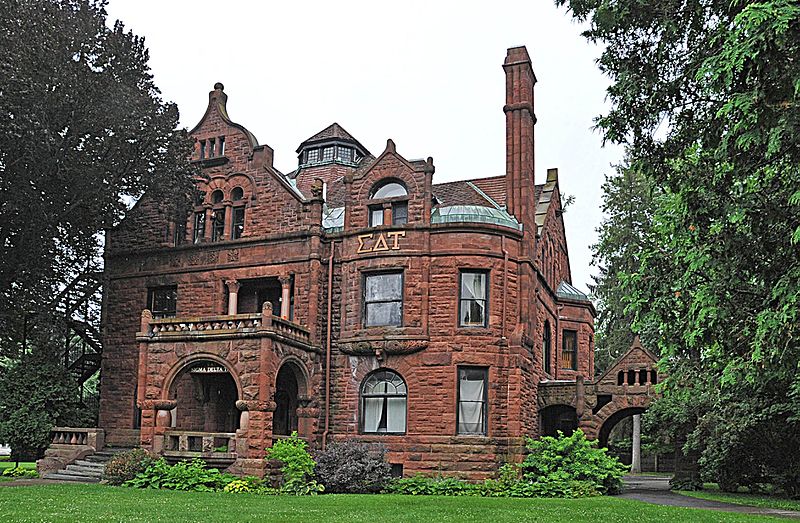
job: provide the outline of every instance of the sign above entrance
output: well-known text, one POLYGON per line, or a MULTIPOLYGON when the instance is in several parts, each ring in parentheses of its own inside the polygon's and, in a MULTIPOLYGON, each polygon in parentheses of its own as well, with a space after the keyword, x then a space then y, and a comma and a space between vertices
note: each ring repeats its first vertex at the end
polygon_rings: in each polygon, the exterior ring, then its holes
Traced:
POLYGON ((228 372, 226 368, 222 366, 218 365, 210 364, 204 364, 191 368, 189 372, 193 374, 227 374, 228 372))
POLYGON ((357 254, 394 250, 400 250, 399 239, 406 236, 405 231, 391 231, 384 233, 378 233, 377 236, 373 233, 369 234, 364 234, 357 236, 359 244, 357 254))

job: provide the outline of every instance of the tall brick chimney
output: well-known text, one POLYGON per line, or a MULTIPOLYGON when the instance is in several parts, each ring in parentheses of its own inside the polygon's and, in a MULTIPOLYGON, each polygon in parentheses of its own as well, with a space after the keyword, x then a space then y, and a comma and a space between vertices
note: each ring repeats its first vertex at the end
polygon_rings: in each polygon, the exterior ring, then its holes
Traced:
POLYGON ((506 118, 506 190, 507 210, 523 224, 526 231, 535 235, 535 211, 536 203, 534 199, 534 127, 536 120, 534 113, 534 86, 536 80, 526 46, 509 48, 503 66, 506 77, 506 103, 504 107, 506 118))

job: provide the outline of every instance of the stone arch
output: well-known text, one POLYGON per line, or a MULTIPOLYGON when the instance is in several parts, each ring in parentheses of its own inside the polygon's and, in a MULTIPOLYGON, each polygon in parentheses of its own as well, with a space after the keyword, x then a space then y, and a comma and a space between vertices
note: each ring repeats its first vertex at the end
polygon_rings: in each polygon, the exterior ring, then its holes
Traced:
POLYGON ((233 365, 225 359, 211 353, 201 352, 197 352, 180 359, 171 367, 164 380, 160 395, 160 399, 164 400, 168 399, 169 393, 175 379, 180 373, 188 368, 191 364, 206 360, 216 363, 226 368, 231 376, 236 386, 238 398, 243 399, 243 388, 237 372, 233 365))
POLYGON ((254 178, 248 174, 240 172, 236 172, 226 176, 226 182, 228 185, 228 198, 230 198, 230 191, 232 191, 234 187, 241 187, 244 191, 244 201, 257 201, 258 192, 256 189, 256 184, 254 178))
POLYGON ((288 356, 281 361, 275 376, 273 399, 275 403, 275 410, 273 416, 273 435, 288 435, 295 431, 301 432, 299 424, 299 414, 298 410, 306 405, 309 399, 308 393, 309 379, 305 366, 301 360, 294 356, 288 356))
POLYGON ((642 414, 647 410, 647 406, 629 406, 615 411, 600 424, 597 437, 599 447, 608 447, 608 439, 612 430, 619 422, 628 417, 638 414, 642 414))

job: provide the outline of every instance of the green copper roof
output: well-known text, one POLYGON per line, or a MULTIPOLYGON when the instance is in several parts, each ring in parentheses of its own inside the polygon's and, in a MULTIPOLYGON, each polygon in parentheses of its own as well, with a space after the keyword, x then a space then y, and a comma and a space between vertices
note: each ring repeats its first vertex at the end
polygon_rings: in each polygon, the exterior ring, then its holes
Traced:
POLYGON ((563 298, 581 301, 586 301, 591 302, 590 297, 584 293, 568 283, 564 281, 562 281, 557 288, 556 295, 563 298))
POLYGON ((436 208, 432 213, 431 218, 431 223, 488 223, 507 227, 522 231, 522 226, 516 219, 501 208, 488 207, 476 205, 454 205, 450 206, 436 208))

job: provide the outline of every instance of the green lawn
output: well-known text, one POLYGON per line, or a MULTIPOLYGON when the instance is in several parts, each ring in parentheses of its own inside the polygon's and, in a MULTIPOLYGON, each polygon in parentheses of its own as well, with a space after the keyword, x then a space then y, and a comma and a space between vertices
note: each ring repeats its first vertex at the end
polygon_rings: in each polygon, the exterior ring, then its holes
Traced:
POLYGON ((751 506, 800 511, 800 500, 793 500, 783 497, 775 495, 764 495, 745 493, 729 493, 720 491, 717 485, 706 483, 703 491, 682 491, 681 494, 697 498, 751 506))
MULTIPOLYGON (((16 478, 6 477, 2 475, 4 470, 16 467, 16 462, 4 459, 0 461, 0 482, 4 482, 11 481, 16 478)), ((34 470, 37 468, 35 462, 20 462, 19 464, 20 468, 34 470)))
POLYGON ((206 493, 142 490, 96 485, 46 485, 38 486, 0 487, 0 522, 74 522, 78 521, 173 522, 204 522, 259 521, 302 522, 315 521, 348 522, 415 522, 487 521, 493 523, 530 521, 639 523, 668 521, 672 523, 769 521, 773 519, 742 515, 653 505, 610 497, 590 498, 575 500, 482 498, 459 497, 422 497, 391 495, 326 495, 314 497, 263 496, 248 494, 206 493))

